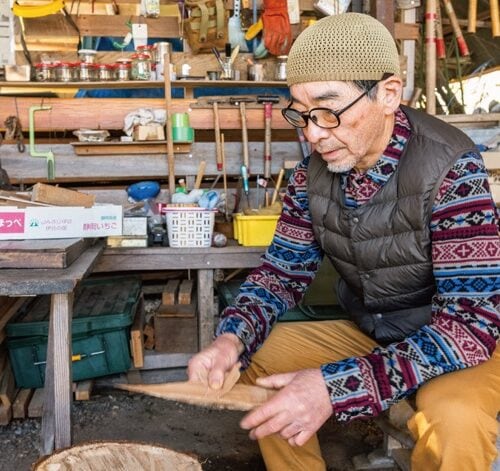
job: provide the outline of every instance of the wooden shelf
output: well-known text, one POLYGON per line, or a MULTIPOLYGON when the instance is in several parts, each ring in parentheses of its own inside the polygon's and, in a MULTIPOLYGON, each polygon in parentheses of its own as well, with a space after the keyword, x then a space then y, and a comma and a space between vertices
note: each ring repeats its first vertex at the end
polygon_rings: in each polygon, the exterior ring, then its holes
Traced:
MULTIPOLYGON (((49 89, 59 88, 66 89, 118 89, 141 88, 164 88, 164 81, 132 81, 80 82, 42 82, 4 81, 0 83, 0 88, 26 88, 49 89)), ((175 80, 171 82, 172 88, 223 87, 245 87, 254 88, 265 87, 267 88, 272 87, 287 88, 286 81, 253 81, 241 80, 237 81, 231 80, 175 80)))

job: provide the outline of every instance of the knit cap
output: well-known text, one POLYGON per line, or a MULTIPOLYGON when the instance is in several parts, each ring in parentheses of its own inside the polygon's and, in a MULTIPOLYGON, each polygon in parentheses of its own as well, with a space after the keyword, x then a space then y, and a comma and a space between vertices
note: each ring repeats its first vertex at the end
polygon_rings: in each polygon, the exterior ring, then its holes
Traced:
POLYGON ((323 18, 307 28, 297 37, 288 55, 287 68, 287 80, 288 86, 305 82, 328 81, 380 80, 385 73, 400 74, 399 55, 394 39, 385 26, 374 18, 368 15, 357 13, 344 13, 323 18))

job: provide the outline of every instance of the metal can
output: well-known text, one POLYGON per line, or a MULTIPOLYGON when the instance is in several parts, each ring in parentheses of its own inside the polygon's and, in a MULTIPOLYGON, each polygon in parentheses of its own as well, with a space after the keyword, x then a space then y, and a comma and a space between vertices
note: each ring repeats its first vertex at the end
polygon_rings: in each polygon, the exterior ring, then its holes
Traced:
POLYGON ((288 56, 284 55, 280 55, 282 56, 277 56, 277 60, 275 72, 275 80, 282 81, 286 80, 287 78, 287 64, 288 56))
POLYGON ((145 54, 135 54, 131 56, 132 60, 132 67, 131 74, 133 80, 150 80, 152 68, 151 67, 151 59, 149 55, 145 54))

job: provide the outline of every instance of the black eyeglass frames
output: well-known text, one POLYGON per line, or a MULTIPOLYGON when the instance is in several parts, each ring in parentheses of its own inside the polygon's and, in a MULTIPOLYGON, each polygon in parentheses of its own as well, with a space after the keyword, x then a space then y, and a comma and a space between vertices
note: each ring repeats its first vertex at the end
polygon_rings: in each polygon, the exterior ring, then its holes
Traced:
POLYGON ((306 112, 301 112, 289 106, 281 110, 282 115, 286 121, 296 128, 306 128, 308 124, 309 118, 316 126, 327 129, 333 129, 340 126, 340 118, 341 114, 348 110, 369 93, 379 82, 388 78, 393 74, 384 74, 381 80, 375 82, 364 92, 353 101, 339 111, 335 111, 329 108, 321 107, 314 108, 306 112))

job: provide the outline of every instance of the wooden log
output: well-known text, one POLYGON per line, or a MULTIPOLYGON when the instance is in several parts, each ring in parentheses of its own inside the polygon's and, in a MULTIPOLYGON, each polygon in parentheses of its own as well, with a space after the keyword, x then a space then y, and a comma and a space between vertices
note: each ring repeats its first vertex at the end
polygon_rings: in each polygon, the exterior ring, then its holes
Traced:
POLYGON ((129 442, 94 442, 96 443, 82 444, 59 451, 38 461, 33 467, 33 471, 47 471, 55 469, 65 469, 112 470, 131 471, 161 469, 192 471, 201 471, 202 467, 197 459, 189 455, 177 452, 162 446, 129 442))
POLYGON ((23 419, 28 417, 28 407, 33 395, 34 391, 33 389, 20 389, 16 397, 12 406, 13 418, 16 419, 23 419))
POLYGON ((201 383, 187 382, 174 382, 170 383, 132 385, 130 384, 118 384, 114 386, 119 389, 150 395, 156 397, 190 404, 210 408, 246 411, 264 403, 274 395, 276 391, 256 386, 237 384, 229 391, 225 394, 220 396, 217 390, 211 390, 205 385, 201 383))

